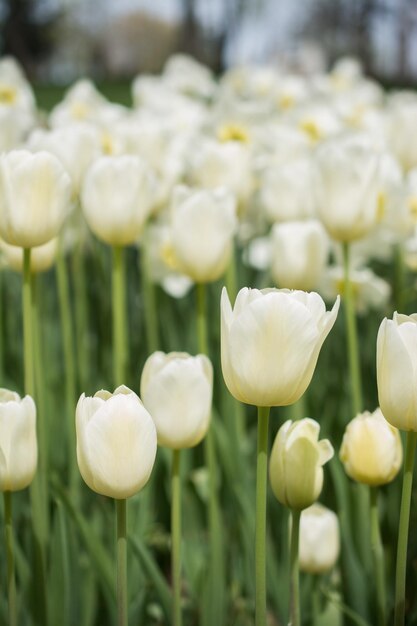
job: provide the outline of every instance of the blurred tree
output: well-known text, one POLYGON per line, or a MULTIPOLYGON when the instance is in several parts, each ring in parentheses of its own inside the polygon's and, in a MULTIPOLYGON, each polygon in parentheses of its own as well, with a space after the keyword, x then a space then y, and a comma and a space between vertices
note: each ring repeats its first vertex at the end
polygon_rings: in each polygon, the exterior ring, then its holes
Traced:
POLYGON ((52 7, 50 3, 44 0, 0 0, 0 54, 9 54, 17 58, 29 76, 33 77, 36 73, 38 63, 51 53, 52 45, 52 31, 61 15, 60 11, 52 7))

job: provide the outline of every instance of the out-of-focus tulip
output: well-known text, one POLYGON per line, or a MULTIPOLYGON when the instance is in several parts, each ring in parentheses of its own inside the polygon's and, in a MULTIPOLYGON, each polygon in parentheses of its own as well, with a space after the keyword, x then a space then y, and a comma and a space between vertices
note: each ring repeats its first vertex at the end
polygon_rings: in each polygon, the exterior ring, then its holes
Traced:
POLYGON ((137 240, 152 209, 155 197, 155 182, 151 171, 148 167, 138 156, 123 155, 113 157, 107 156, 97 159, 86 173, 82 193, 82 205, 87 223, 95 235, 100 239, 111 245, 131 245, 137 240))
POLYGON ((309 291, 317 287, 319 279, 323 272, 329 252, 329 241, 326 233, 321 223, 316 220, 309 220, 275 224, 272 231, 272 259, 271 272, 275 282, 281 287, 309 291))
POLYGON ((417 361, 417 313, 410 316, 395 313, 392 320, 384 319, 380 326, 377 338, 377 379, 379 403, 382 413, 391 425, 402 430, 417 432, 417 388, 416 383, 417 361))
POLYGON ((353 134, 331 139, 320 145, 316 152, 314 184, 318 214, 331 236, 335 239, 341 241, 351 241, 367 235, 376 225, 379 215, 379 203, 380 182, 379 173, 380 157, 379 153, 359 137, 353 134))
POLYGON ((391 149, 400 162, 404 170, 407 171, 417 166, 417 147, 415 142, 409 140, 413 135, 417 110, 417 98, 415 93, 411 91, 401 91, 393 95, 388 102, 388 144, 391 149))
POLYGON ((386 421, 380 409, 376 409, 373 413, 366 412, 358 415, 347 425, 344 435, 340 452, 340 457, 344 465, 346 473, 355 481, 373 486, 377 486, 389 483, 395 478, 399 471, 402 461, 402 446, 399 431, 386 421))
POLYGON ((171 210, 171 241, 173 253, 179 270, 189 276, 197 282, 208 282, 216 280, 225 272, 231 256, 234 235, 237 227, 236 208, 236 203, 233 195, 225 189, 207 190, 196 190, 182 186, 175 189, 171 210))
POLYGON ((259 406, 280 406, 292 404, 298 400, 305 391, 311 380, 322 344, 334 324, 339 307, 338 297, 331 311, 327 312, 322 298, 316 293, 271 289, 260 290, 244 288, 239 291, 233 310, 226 290, 224 287, 221 299, 221 355, 223 375, 227 386, 231 394, 240 401, 259 406))
POLYGON ((213 374, 211 362, 205 355, 198 355, 194 357, 186 353, 173 352, 168 354, 161 352, 155 352, 146 360, 141 379, 141 396, 145 406, 151 414, 156 426, 159 444, 173 449, 188 448, 197 445, 204 437, 208 429, 210 420, 212 396, 212 384, 213 374))
MULTIPOLYGON (((370 268, 356 268, 350 270, 349 278, 352 288, 355 310, 359 315, 363 315, 371 309, 382 310, 386 305, 389 299, 391 292, 391 288, 388 282, 375 274, 370 268)), ((318 290, 326 301, 333 301, 337 294, 343 295, 345 292, 345 280, 343 267, 339 266, 328 266, 322 275, 318 290)))
POLYGON ((98 392, 92 397, 80 396, 76 410, 77 458, 80 472, 87 485, 97 493, 118 499, 125 499, 140 491, 149 479, 155 460, 157 444, 157 436, 154 422, 137 395, 125 386, 119 386, 113 394, 103 390, 98 392))
POLYGON ((296 510, 302 510, 312 505, 318 498, 321 492, 323 484, 323 465, 333 457, 334 451, 331 443, 327 440, 318 441, 320 426, 314 419, 305 418, 294 422, 289 420, 282 425, 277 434, 271 452, 269 467, 270 480, 272 489, 276 497, 283 505, 296 510))
POLYGON ((312 574, 321 574, 326 572, 333 568, 338 558, 340 550, 340 537, 338 517, 334 512, 318 503, 316 503, 302 512, 300 522, 299 549, 299 562, 300 570, 312 574))
MULTIPOLYGON (((32 273, 44 272, 50 269, 55 262, 58 244, 58 239, 55 238, 42 245, 32 248, 30 260, 30 269, 32 273)), ((0 252, 4 259, 6 264, 13 270, 17 272, 23 272, 23 249, 19 247, 10 245, 0 239, 0 252)))
POLYGON ((0 389, 0 491, 15 491, 23 489, 31 483, 36 472, 37 460, 36 417, 36 407, 32 397, 27 395, 22 400, 17 393, 4 389, 0 389))
POLYGON ((70 178, 57 158, 51 154, 44 152, 33 154, 25 150, 15 150, 0 156, 0 235, 7 243, 24 248, 30 248, 43 245, 58 235, 60 229, 71 208, 71 182, 70 178))

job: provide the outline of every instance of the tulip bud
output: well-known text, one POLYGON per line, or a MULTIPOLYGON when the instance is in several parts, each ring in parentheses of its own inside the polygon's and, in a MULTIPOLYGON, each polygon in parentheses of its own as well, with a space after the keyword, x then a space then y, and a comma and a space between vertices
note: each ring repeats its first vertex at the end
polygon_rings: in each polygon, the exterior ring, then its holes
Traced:
MULTIPOLYGON (((50 269, 54 264, 57 252, 58 238, 55 238, 42 245, 32 248, 30 260, 30 269, 32 273, 44 272, 50 269)), ((23 249, 20 247, 10 245, 0 239, 0 252, 3 256, 6 264, 13 270, 17 272, 23 272, 23 249)))
POLYGON ((179 270, 191 277, 195 282, 208 282, 216 280, 224 273, 229 262, 232 250, 233 236, 237 227, 236 210, 236 203, 232 194, 225 189, 207 190, 193 190, 184 186, 175 187, 171 212, 171 240, 173 253, 179 270))
POLYGON ((33 154, 25 150, 15 150, 0 156, 0 235, 7 243, 24 248, 30 248, 43 245, 58 235, 60 229, 70 210, 71 186, 71 180, 56 157, 46 152, 41 152, 33 154))
POLYGON ((221 298, 221 356, 223 376, 230 393, 240 401, 258 406, 282 406, 291 404, 297 401, 305 391, 311 380, 322 344, 334 324, 339 308, 339 298, 337 298, 332 310, 327 313, 322 298, 316 293, 271 289, 260 290, 244 288, 239 291, 233 310, 226 290, 224 287, 221 298))
POLYGON ((197 445, 203 438, 207 432, 209 425, 211 412, 213 371, 210 360, 204 355, 191 356, 186 353, 173 352, 168 354, 161 352, 155 352, 146 360, 141 379, 141 395, 145 406, 151 414, 156 426, 159 444, 173 449, 189 448, 197 445))
POLYGON ((300 570, 312 574, 321 574, 330 570, 335 564, 338 558, 340 550, 340 539, 338 517, 334 512, 318 503, 316 503, 302 512, 300 522, 299 551, 299 562, 300 570))
POLYGON ((360 142, 354 134, 329 140, 320 145, 316 153, 315 168, 315 191, 318 214, 332 238, 341 241, 349 241, 357 239, 366 235, 376 226, 378 218, 379 176, 379 166, 380 158, 378 152, 365 142, 360 142))
POLYGON ((81 396, 76 408, 77 459, 81 475, 88 486, 97 493, 118 499, 125 499, 140 491, 149 479, 156 456, 157 439, 155 426, 151 417, 136 394, 124 386, 119 386, 113 394, 103 390, 98 392, 92 397, 81 396))
POLYGON ((262 176, 260 192, 260 200, 268 219, 273 222, 292 220, 300 220, 311 216, 315 210, 312 191, 312 170, 311 161, 305 157, 299 157, 294 159, 287 160, 283 163, 278 159, 270 160, 262 176))
POLYGON ((386 484, 392 481, 398 473, 402 462, 402 446, 399 431, 386 421, 380 409, 376 409, 373 413, 366 412, 358 415, 348 424, 344 434, 340 453, 340 457, 344 465, 346 473, 353 479, 358 482, 374 486, 386 484))
POLYGON ((4 389, 0 389, 0 491, 15 491, 23 489, 31 483, 35 474, 37 462, 36 415, 36 407, 32 398, 27 395, 22 400, 17 393, 4 389))
POLYGON ((86 220, 93 233, 100 239, 111 245, 117 245, 124 246, 132 244, 137 240, 142 231, 144 224, 152 209, 155 196, 154 179, 148 166, 137 156, 124 155, 113 157, 101 157, 95 161, 86 174, 82 192, 82 204, 86 220))
POLYGON ((383 319, 379 329, 377 339, 377 379, 379 403, 382 413, 390 424, 402 430, 417 432, 417 389, 415 372, 417 371, 417 313, 410 316, 394 313, 393 320, 383 319))
POLYGON ((331 443, 327 440, 318 441, 320 427, 317 422, 309 418, 305 418, 294 422, 289 420, 282 425, 278 432, 273 445, 270 458, 269 470, 271 486, 276 498, 284 505, 292 509, 301 510, 307 508, 317 500, 321 492, 323 484, 323 471, 322 466, 333 457, 334 451, 331 443))
POLYGON ((310 290, 316 288, 325 266, 329 250, 329 241, 323 226, 316 219, 307 221, 298 221, 275 224, 272 230, 272 260, 271 273, 276 283, 281 287, 293 289, 310 290))

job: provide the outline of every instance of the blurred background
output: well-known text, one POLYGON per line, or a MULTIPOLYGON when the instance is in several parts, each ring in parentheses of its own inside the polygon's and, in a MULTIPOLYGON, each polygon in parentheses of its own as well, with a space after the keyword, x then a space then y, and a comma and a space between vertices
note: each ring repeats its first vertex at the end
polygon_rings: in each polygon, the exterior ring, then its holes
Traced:
POLYGON ((263 0, 116 0, 0 0, 0 52, 18 57, 31 80, 38 84, 65 86, 81 76, 88 75, 99 82, 123 82, 138 73, 159 72, 170 53, 180 51, 189 53, 218 72, 231 65, 245 63, 271 63, 303 71, 307 73, 327 68, 338 56, 349 54, 360 58, 368 74, 388 85, 404 86, 417 84, 417 0, 263 0))

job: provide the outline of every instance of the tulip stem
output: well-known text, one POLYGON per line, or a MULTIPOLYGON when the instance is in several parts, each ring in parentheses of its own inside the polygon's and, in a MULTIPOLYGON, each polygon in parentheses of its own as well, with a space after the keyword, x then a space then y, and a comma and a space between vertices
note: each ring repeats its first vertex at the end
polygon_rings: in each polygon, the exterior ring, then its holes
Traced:
POLYGON ((268 431, 270 407, 258 407, 258 430, 257 453, 256 501, 256 527, 255 548, 256 552, 255 557, 255 594, 256 598, 255 609, 256 626, 266 626, 267 613, 266 600, 266 515, 267 493, 267 471, 268 449, 268 431))
POLYGON ((406 580, 407 549, 410 511, 414 462, 417 439, 417 433, 409 430, 406 435, 406 448, 403 479, 401 505, 400 512, 399 529, 397 551, 396 574, 395 603, 395 609, 394 626, 403 626, 405 621, 405 602, 406 580))
MULTIPOLYGON (((46 590, 46 563, 47 519, 47 507, 45 487, 47 479, 38 472, 32 482, 30 491, 34 544, 34 556, 36 571, 35 576, 37 601, 35 605, 35 622, 43 626, 47 626, 48 622, 46 590)), ((35 398, 34 344, 33 335, 34 328, 33 313, 34 308, 31 269, 31 248, 23 248, 23 284, 22 295, 23 317, 24 371, 24 385, 25 393, 35 398)), ((38 439, 40 443, 45 440, 40 430, 43 426, 43 415, 37 422, 38 439)), ((43 450, 39 453, 43 455, 43 450)))
POLYGON ((406 269, 405 267, 402 243, 399 242, 394 245, 394 283, 393 288, 395 310, 398 312, 404 313, 405 305, 405 295, 406 269))
POLYGON ((81 237, 72 253, 71 266, 74 290, 75 324, 75 332, 77 359, 78 381, 80 390, 85 390, 88 380, 89 347, 88 324, 88 308, 87 293, 85 273, 85 264, 83 254, 83 243, 81 237))
POLYGON ((126 372, 126 305, 125 278, 124 249, 122 246, 112 246, 112 304, 113 326, 113 341, 114 383, 116 387, 127 382, 125 380, 126 372))
POLYGON ((118 626, 127 626, 128 622, 128 610, 127 587, 127 499, 116 499, 116 515, 117 537, 117 588, 118 626))
POLYGON ((182 626, 181 599, 181 488, 180 465, 180 450, 173 450, 172 465, 172 493, 171 516, 172 557, 172 572, 173 594, 173 626, 182 626))
POLYGON ((350 250, 348 242, 343 242, 343 249, 344 273, 344 290, 346 329, 348 346, 348 352, 350 376, 352 409, 354 416, 361 412, 362 408, 362 393, 360 367, 360 361, 357 328, 352 285, 350 278, 350 250))
MULTIPOLYGON (((223 623, 224 595, 225 582, 222 538, 217 486, 217 466, 213 424, 211 425, 204 440, 204 456, 208 474, 209 494, 208 519, 210 542, 210 561, 207 590, 209 594, 206 596, 208 616, 206 616, 206 623, 223 623)), ((205 284, 197 284, 197 327, 198 349, 201 354, 209 355, 206 309, 206 289, 205 284)))
POLYGON ((76 438, 74 417, 76 389, 76 373, 74 357, 74 335, 71 316, 71 307, 69 289, 68 273, 66 262, 61 245, 59 245, 57 255, 56 270, 62 338, 62 346, 65 366, 64 370, 65 374, 65 394, 67 421, 67 431, 68 435, 67 439, 68 451, 69 481, 71 493, 76 497, 77 487, 79 474, 77 466, 75 453, 76 445, 76 438))
POLYGON ((379 520, 378 501, 378 489, 375 487, 371 487, 371 509, 370 513, 371 529, 371 542, 374 564, 374 570, 376 585, 377 613, 378 626, 385 626, 386 622, 386 600, 385 577, 384 556, 383 547, 381 539, 379 520))
POLYGON ((146 240, 146 231, 142 240, 141 251, 141 255, 139 260, 141 272, 143 300, 144 304, 144 317, 146 333, 147 347, 148 355, 158 350, 159 346, 159 338, 158 319, 156 303, 156 297, 155 286, 150 277, 150 265, 149 252, 146 240))
POLYGON ((15 572, 14 547, 12 517, 12 493, 9 491, 4 491, 4 508, 5 530, 6 549, 7 561, 7 577, 8 599, 8 606, 9 626, 17 626, 17 606, 16 595, 15 572))
POLYGON ((299 539, 301 510, 291 510, 292 523, 291 532, 290 561, 290 622, 291 626, 300 626, 301 622, 300 617, 300 607, 299 574, 299 539))

